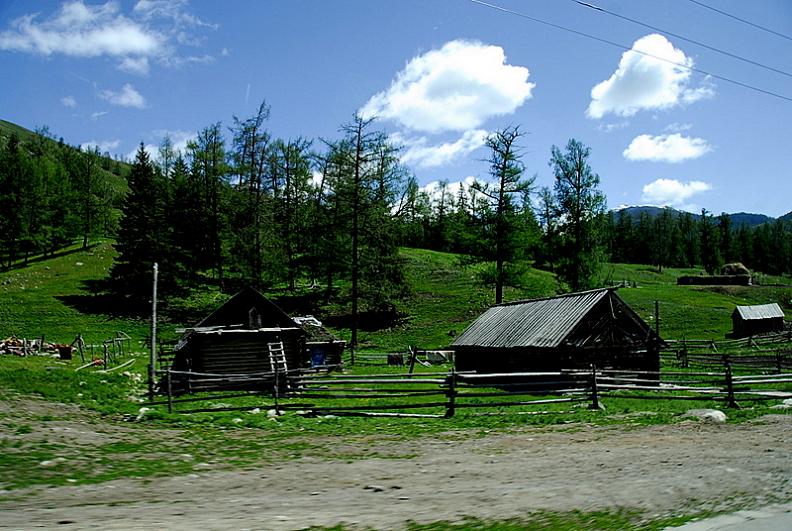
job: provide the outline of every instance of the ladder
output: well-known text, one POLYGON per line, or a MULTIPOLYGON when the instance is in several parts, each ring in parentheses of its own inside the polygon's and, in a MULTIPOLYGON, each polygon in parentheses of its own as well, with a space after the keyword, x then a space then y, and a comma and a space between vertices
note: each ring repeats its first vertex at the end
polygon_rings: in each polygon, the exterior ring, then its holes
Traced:
POLYGON ((280 393, 282 389, 289 392, 290 388, 288 378, 288 368, 283 341, 268 343, 269 358, 271 370, 274 374, 275 383, 274 385, 276 393, 280 393))

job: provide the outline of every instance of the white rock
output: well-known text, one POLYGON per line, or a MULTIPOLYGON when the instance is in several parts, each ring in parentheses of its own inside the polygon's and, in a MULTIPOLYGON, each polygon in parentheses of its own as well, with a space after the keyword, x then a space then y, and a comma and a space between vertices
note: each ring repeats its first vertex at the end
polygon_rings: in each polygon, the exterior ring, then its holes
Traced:
POLYGON ((279 416, 277 410, 273 409, 271 409, 267 411, 267 416, 271 418, 279 416))
POLYGON ((235 418, 231 421, 234 423, 241 423, 243 420, 240 418, 235 418))
POLYGON ((261 409, 259 408, 254 408, 248 413, 253 414, 259 414, 261 413, 261 409))
POLYGON ((56 466, 61 463, 66 461, 66 459, 61 457, 60 457, 50 460, 46 460, 39 463, 39 465, 46 468, 49 467, 56 466))
POLYGON ((721 423, 726 422, 727 416, 722 411, 713 409, 692 409, 685 413, 685 417, 695 417, 706 422, 721 423))

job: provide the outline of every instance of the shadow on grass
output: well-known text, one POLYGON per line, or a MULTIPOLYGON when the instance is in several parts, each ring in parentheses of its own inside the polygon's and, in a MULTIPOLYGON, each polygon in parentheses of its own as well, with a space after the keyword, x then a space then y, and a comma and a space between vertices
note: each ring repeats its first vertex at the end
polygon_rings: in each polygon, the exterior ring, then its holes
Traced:
MULTIPOLYGON (((405 316, 399 313, 395 311, 371 311, 358 313, 358 328, 363 331, 372 332, 389 329, 401 323, 405 316)), ((324 319, 324 323, 329 326, 335 328, 344 328, 351 329, 354 320, 349 312, 344 314, 328 316, 324 319)))
POLYGON ((94 243, 85 248, 81 246, 72 248, 68 248, 68 247, 57 250, 50 254, 44 255, 44 254, 29 258, 25 261, 24 259, 20 259, 9 266, 0 268, 3 271, 9 271, 23 269, 31 265, 41 262, 78 253, 90 251, 98 246, 100 244, 94 243))
POLYGON ((151 314, 151 299, 113 294, 109 279, 90 279, 82 282, 81 292, 77 294, 62 295, 55 297, 64 304, 83 314, 104 315, 114 317, 135 318, 144 317, 151 314))

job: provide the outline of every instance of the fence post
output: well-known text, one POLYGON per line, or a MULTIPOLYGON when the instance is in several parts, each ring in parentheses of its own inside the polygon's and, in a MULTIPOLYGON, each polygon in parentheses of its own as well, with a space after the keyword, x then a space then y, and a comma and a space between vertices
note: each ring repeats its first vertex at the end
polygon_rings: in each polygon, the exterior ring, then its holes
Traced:
POLYGON ((450 373, 446 380, 447 382, 447 392, 448 402, 446 408, 445 418, 452 418, 455 414, 455 408, 456 386, 456 374, 454 369, 452 368, 450 373))
POLYGON ((782 354, 780 350, 776 351, 776 366, 777 372, 778 374, 782 373, 782 354))
POLYGON ((417 357, 418 346, 407 346, 410 353, 409 366, 408 374, 408 378, 412 378, 411 377, 413 373, 417 357))
POLYGON ((728 356, 724 356, 724 361, 726 368, 725 376, 726 380, 727 390, 727 407, 734 408, 739 408, 739 406, 735 399, 734 395, 733 382, 732 370, 730 362, 728 356))
POLYGON ((166 374, 167 395, 168 403, 168 413, 172 413, 173 409, 172 394, 172 377, 170 367, 166 374))
POLYGON ((280 381, 279 376, 279 367, 275 364, 274 377, 274 402, 276 414, 279 413, 279 404, 278 400, 279 396, 280 381))
POLYGON ((591 363, 591 375, 592 403, 589 409, 602 409, 599 402, 597 381, 596 374, 596 365, 591 363))

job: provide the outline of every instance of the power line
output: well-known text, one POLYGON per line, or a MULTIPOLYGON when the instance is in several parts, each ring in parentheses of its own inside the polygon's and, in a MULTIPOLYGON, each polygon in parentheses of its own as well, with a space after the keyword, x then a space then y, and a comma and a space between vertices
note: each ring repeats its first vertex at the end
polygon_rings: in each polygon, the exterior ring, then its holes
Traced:
POLYGON ((761 25, 752 22, 734 15, 711 6, 696 0, 688 0, 695 4, 718 13, 725 16, 739 21, 756 28, 775 35, 792 41, 792 37, 778 32, 761 25))
POLYGON ((784 95, 760 88, 749 84, 716 74, 643 51, 603 38, 599 37, 540 19, 515 11, 479 0, 469 0, 470 2, 541 24, 571 33, 625 50, 630 51, 668 63, 690 71, 698 73, 758 92, 784 100, 792 102, 792 98, 784 95))
POLYGON ((710 50, 730 57, 792 78, 792 73, 769 66, 764 64, 701 42, 657 27, 608 10, 592 4, 578 0, 570 0, 581 6, 610 15, 617 18, 633 23, 652 30, 672 36, 676 38, 705 48, 710 50))

